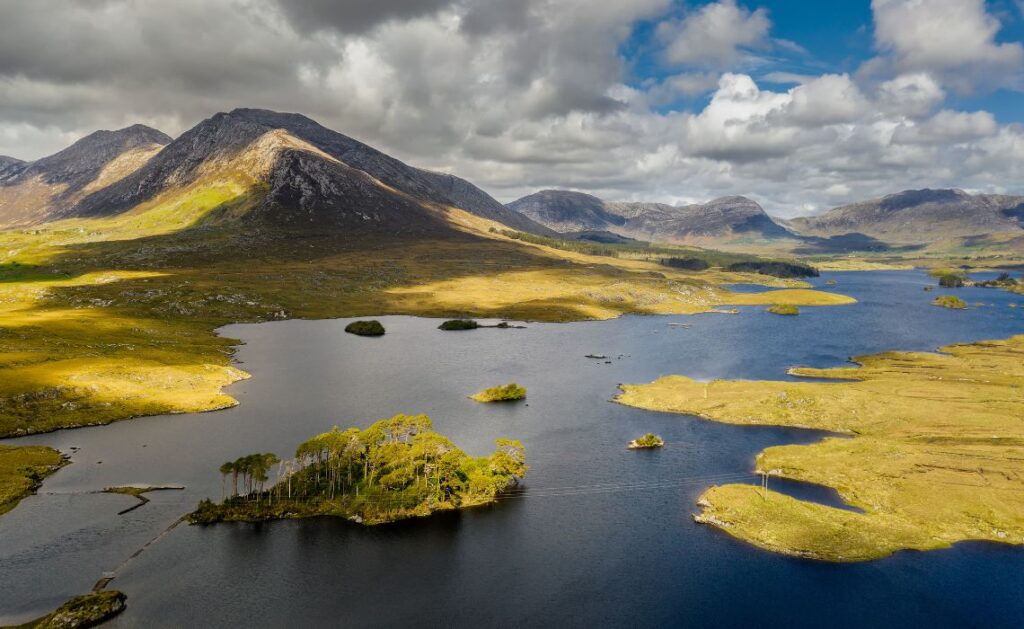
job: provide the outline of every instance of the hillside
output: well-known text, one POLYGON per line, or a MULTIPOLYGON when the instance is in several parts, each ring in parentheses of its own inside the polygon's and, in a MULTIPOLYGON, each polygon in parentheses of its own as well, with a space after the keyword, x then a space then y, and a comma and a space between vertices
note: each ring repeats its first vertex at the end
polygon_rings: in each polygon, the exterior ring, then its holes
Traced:
POLYGON ((509 207, 550 228, 563 233, 603 231, 648 241, 679 244, 701 244, 724 245, 753 241, 769 241, 794 238, 792 234, 769 217, 756 202, 741 196, 722 197, 706 203, 681 206, 641 202, 607 202, 591 195, 569 191, 545 190, 512 202, 509 207))
MULTIPOLYGON (((235 322, 400 314, 453 318, 486 317, 557 321, 616 317, 624 313, 700 313, 728 303, 844 304, 851 300, 840 295, 806 290, 769 291, 762 294, 733 294, 724 284, 759 283, 779 288, 799 288, 801 283, 742 271, 676 269, 660 263, 660 253, 641 258, 555 248, 543 234, 554 233, 505 208, 467 181, 411 167, 301 116, 253 110, 216 114, 154 152, 150 143, 125 141, 125 136, 165 140, 139 127, 116 133, 107 150, 66 152, 30 164, 15 163, 2 194, 18 188, 9 181, 62 181, 43 202, 20 215, 32 225, 0 230, 0 408, 0 435, 18 435, 146 415, 219 409, 236 403, 220 389, 246 375, 231 364, 232 341, 215 334, 218 327, 235 322), (129 159, 140 148, 152 154, 129 159)), ((86 140, 111 139, 105 133, 86 140)))
POLYGON ((97 131, 81 139, 60 152, 33 162, 23 162, 9 158, 0 158, 0 227, 39 223, 59 217, 64 211, 94 191, 116 183, 139 168, 171 140, 167 135, 143 125, 135 125, 115 131, 97 131))
POLYGON ((544 190, 509 203, 507 207, 526 216, 535 221, 560 233, 599 231, 613 231, 611 227, 621 227, 627 222, 624 216, 609 211, 604 201, 594 196, 577 192, 554 190, 544 190))
POLYGON ((15 158, 3 155, 0 155, 0 181, 6 176, 8 170, 12 171, 25 163, 23 161, 15 158))
POLYGON ((132 211, 144 211, 170 197, 188 195, 217 183, 229 182, 246 190, 246 201, 196 219, 209 220, 256 217, 291 226, 381 227, 392 232, 416 231, 428 223, 437 225, 436 210, 454 206, 521 231, 550 235, 547 229, 508 209, 472 184, 453 176, 414 168, 346 136, 330 130, 303 116, 250 109, 240 109, 206 119, 175 140, 140 125, 115 132, 96 132, 55 155, 33 162, 8 166, 0 183, 0 226, 33 225, 62 219, 109 217, 132 211))
POLYGON ((97 216, 120 212, 150 200, 171 187, 181 187, 212 177, 249 177, 264 185, 269 193, 257 207, 254 215, 289 224, 374 225, 405 231, 432 221, 424 203, 439 207, 454 206, 525 232, 546 233, 546 229, 512 212, 472 184, 456 177, 411 167, 364 144, 326 128, 304 116, 251 109, 240 109, 212 116, 181 136, 129 177, 82 200, 68 212, 73 216, 97 216))
POLYGON ((820 215, 795 219, 789 222, 790 227, 805 236, 830 237, 849 235, 862 235, 892 244, 930 244, 939 241, 995 234, 1024 235, 1024 197, 986 194, 972 195, 957 189, 925 189, 905 191, 880 198, 835 208, 820 215))

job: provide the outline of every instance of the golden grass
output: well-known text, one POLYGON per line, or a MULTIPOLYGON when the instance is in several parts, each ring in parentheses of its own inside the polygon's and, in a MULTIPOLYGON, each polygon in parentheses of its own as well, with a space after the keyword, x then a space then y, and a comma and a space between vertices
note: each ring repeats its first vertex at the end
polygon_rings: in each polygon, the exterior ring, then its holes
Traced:
POLYGON ((235 404, 220 388, 247 375, 229 365, 232 341, 214 335, 215 327, 233 322, 389 314, 496 317, 552 321, 611 318, 627 313, 657 314, 705 312, 725 303, 763 303, 836 304, 851 301, 842 296, 806 290, 803 282, 716 271, 693 273, 675 271, 650 262, 596 257, 520 243, 488 231, 494 224, 454 209, 447 216, 457 230, 449 235, 414 238, 266 233, 263 226, 216 225, 216 218, 248 208, 260 193, 231 178, 214 180, 157 199, 140 208, 113 218, 67 220, 36 229, 0 232, 0 437, 103 423, 143 415, 213 410, 235 404), (756 282, 792 288, 758 294, 733 294, 718 283, 756 282))
POLYGON ((42 446, 34 446, 16 447, 0 445, 0 515, 14 508, 21 499, 34 492, 44 478, 59 469, 65 462, 60 453, 54 449, 42 446))
POLYGON ((914 264, 894 261, 889 262, 874 260, 866 258, 850 258, 842 257, 840 258, 832 258, 814 259, 813 265, 821 271, 833 272, 856 271, 910 270, 914 268, 914 264))
POLYGON ((679 376, 667 376, 647 385, 624 385, 617 402, 646 409, 691 414, 726 423, 804 427, 846 433, 854 438, 829 438, 813 445, 771 447, 757 456, 757 471, 835 488, 846 502, 863 510, 857 513, 797 500, 772 491, 764 498, 758 489, 744 484, 710 488, 703 496, 701 520, 719 527, 733 536, 772 551, 833 561, 857 561, 882 557, 902 549, 933 550, 965 539, 1024 544, 1024 335, 1005 340, 944 347, 940 353, 886 353, 858 358, 861 367, 828 369, 793 369, 794 375, 841 380, 837 382, 717 381, 703 383, 679 376))

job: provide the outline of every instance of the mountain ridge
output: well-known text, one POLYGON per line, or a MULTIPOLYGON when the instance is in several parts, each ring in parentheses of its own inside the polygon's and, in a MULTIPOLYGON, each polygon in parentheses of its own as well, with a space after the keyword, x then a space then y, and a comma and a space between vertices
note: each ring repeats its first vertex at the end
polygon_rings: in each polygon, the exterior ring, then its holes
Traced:
POLYGON ((787 229, 777 223, 753 200, 740 196, 721 197, 705 203, 680 206, 647 202, 608 202, 586 193, 561 190, 544 190, 509 203, 508 207, 562 233, 605 231, 632 238, 678 244, 705 244, 711 242, 719 243, 746 238, 761 239, 785 239, 794 237, 787 229))
POLYGON ((993 194, 971 194, 959 189, 921 189, 903 191, 830 209, 817 215, 786 220, 769 216, 758 203, 744 196, 725 196, 705 203, 679 206, 650 202, 609 202, 585 193, 565 190, 544 190, 511 202, 508 206, 564 234, 606 232, 625 237, 657 242, 722 246, 740 249, 747 247, 787 248, 796 253, 815 254, 862 251, 875 252, 908 246, 919 247, 941 243, 948 248, 1013 242, 1015 234, 1024 238, 1024 196, 993 194))
POLYGON ((307 222, 338 226, 379 224, 401 233, 403 217, 414 227, 435 221, 424 216, 443 207, 456 207, 517 230, 552 236, 552 231, 507 208, 478 187, 459 177, 413 167, 299 114, 242 108, 212 115, 174 139, 140 124, 115 132, 94 132, 62 151, 34 162, 13 162, 3 170, 5 177, 0 183, 0 227, 36 224, 62 219, 110 217, 156 202, 168 194, 217 179, 240 181, 267 195, 255 216, 280 219, 277 223, 297 225, 307 222), (304 218, 279 216, 287 203, 293 203, 304 218), (118 160, 132 162, 113 176, 102 178, 118 160), (58 167, 66 162, 77 166, 69 170, 58 167), (329 216, 328 208, 346 216, 329 216))
POLYGON ((1024 230, 1024 196, 992 194, 971 194, 959 189, 927 189, 906 190, 877 198, 836 207, 814 216, 792 219, 786 224, 804 236, 833 237, 857 234, 896 244, 927 244, 946 239, 971 237, 1024 230))
POLYGON ((93 187, 104 187, 130 174, 171 141, 170 137, 158 130, 139 124, 116 130, 100 130, 87 135, 57 153, 29 162, 17 160, 0 169, 0 226, 43 222, 90 193, 93 187))

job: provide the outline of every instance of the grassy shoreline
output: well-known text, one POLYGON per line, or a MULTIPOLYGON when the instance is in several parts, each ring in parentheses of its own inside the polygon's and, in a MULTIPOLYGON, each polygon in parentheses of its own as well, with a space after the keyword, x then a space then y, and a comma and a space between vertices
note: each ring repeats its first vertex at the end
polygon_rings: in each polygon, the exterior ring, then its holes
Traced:
POLYGON ((624 385, 616 401, 639 408, 696 415, 714 421, 744 425, 768 425, 817 429, 846 434, 853 438, 827 438, 813 444, 770 447, 756 457, 756 472, 834 488, 845 502, 863 510, 859 513, 798 500, 748 485, 713 486, 701 498, 702 511, 697 520, 716 526, 736 538, 774 552, 829 561, 860 561, 884 557, 900 550, 929 550, 972 539, 1024 545, 1024 441, 1020 431, 1024 408, 1024 335, 1004 340, 945 346, 937 352, 891 352, 856 358, 860 366, 825 369, 796 368, 792 374, 831 382, 715 381, 704 383, 673 375, 646 385, 624 385))
MULTIPOLYGON (((319 319, 390 314, 447 318, 467 316, 555 322, 613 318, 625 314, 681 314, 707 312, 726 304, 836 305, 853 301, 839 295, 809 290, 805 282, 714 270, 697 273, 674 270, 652 262, 594 256, 516 241, 487 231, 492 223, 452 209, 447 218, 461 230, 443 238, 323 237, 216 226, 177 231, 132 215, 92 222, 76 220, 32 230, 0 232, 0 269, 7 269, 0 282, 0 372, 0 437, 13 437, 150 415, 218 410, 238 403, 221 389, 249 375, 230 364, 236 341, 216 335, 223 325, 296 318, 319 319), (773 289, 761 294, 735 294, 721 286, 730 283, 762 283, 773 289)), ((241 203, 235 198, 198 198, 196 204, 241 203)))
POLYGON ((68 464, 69 460, 56 450, 45 446, 16 446, 0 445, 0 516, 16 507, 22 499, 31 495, 40 487, 44 479, 68 464))

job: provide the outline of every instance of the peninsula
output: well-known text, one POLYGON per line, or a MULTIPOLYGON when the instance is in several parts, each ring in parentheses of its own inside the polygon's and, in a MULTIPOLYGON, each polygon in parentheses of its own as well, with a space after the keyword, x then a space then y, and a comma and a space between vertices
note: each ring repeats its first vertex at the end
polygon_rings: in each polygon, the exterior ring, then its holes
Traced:
POLYGON ((1024 403, 1024 335, 1008 339, 942 347, 938 353, 891 352, 855 358, 859 366, 827 369, 795 368, 793 375, 838 382, 714 381, 706 384, 679 376, 667 376, 647 385, 624 385, 617 402, 645 409, 697 415, 707 419, 734 424, 786 426, 831 431, 850 438, 831 437, 810 445, 788 445, 769 448, 757 456, 756 472, 835 488, 844 501, 863 510, 859 513, 804 501, 742 483, 713 487, 701 496, 699 521, 715 526, 735 537, 774 552, 829 561, 859 561, 880 558, 904 549, 929 550, 972 539, 1024 545, 1024 439, 1021 432, 1024 403))

